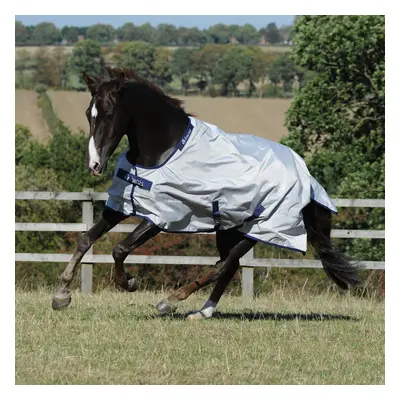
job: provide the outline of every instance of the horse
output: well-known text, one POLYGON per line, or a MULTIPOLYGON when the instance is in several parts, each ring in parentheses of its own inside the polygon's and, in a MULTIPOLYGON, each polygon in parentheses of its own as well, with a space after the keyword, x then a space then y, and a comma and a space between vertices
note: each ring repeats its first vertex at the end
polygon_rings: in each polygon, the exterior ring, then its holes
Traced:
POLYGON ((155 306, 162 315, 176 311, 178 303, 208 284, 217 283, 201 310, 189 314, 188 319, 211 318, 227 286, 240 266, 240 259, 259 241, 306 253, 307 242, 314 247, 326 274, 342 291, 359 284, 358 267, 333 245, 331 240, 332 216, 337 210, 322 187, 310 174, 302 158, 286 146, 247 134, 226 134, 217 127, 199 120, 185 111, 182 101, 167 95, 155 84, 143 78, 131 68, 117 68, 105 67, 108 76, 96 77, 83 73, 83 77, 92 98, 85 113, 89 124, 88 150, 86 155, 88 172, 96 176, 105 172, 108 160, 125 134, 130 146, 118 159, 108 200, 99 219, 80 239, 76 250, 60 278, 60 283, 52 299, 52 309, 59 310, 69 307, 71 300, 70 284, 84 255, 99 238, 129 216, 135 215, 142 220, 135 229, 113 249, 112 255, 115 262, 113 282, 128 293, 138 289, 136 280, 124 268, 124 261, 131 252, 161 232, 215 232, 217 248, 220 258, 212 271, 175 291, 155 306))

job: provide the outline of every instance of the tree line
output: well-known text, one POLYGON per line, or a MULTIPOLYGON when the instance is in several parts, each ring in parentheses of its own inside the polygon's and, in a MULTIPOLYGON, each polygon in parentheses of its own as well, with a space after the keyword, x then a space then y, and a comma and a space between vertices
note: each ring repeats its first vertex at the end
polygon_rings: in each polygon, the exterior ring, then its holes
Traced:
POLYGON ((100 76, 104 71, 105 64, 121 67, 133 67, 141 76, 156 83, 168 93, 188 95, 195 94, 214 96, 274 96, 290 96, 294 84, 301 86, 308 77, 306 70, 298 67, 291 59, 288 52, 265 52, 258 46, 238 46, 227 44, 209 44, 192 48, 182 47, 173 50, 141 41, 121 43, 111 49, 102 47, 99 43, 90 39, 86 39, 75 44, 69 53, 61 46, 50 48, 42 46, 33 55, 25 49, 17 51, 16 70, 16 87, 33 89, 39 84, 50 88, 68 90, 87 90, 82 78, 82 71, 100 76))
POLYGON ((15 21, 15 42, 17 46, 73 44, 83 39, 90 39, 103 44, 109 44, 117 42, 136 41, 144 41, 153 45, 168 46, 197 46, 209 43, 218 44, 227 44, 233 39, 241 44, 260 44, 260 40, 267 44, 290 43, 293 37, 292 25, 285 25, 278 28, 275 23, 269 23, 264 28, 256 29, 251 23, 240 26, 235 24, 231 25, 217 24, 205 29, 181 27, 177 27, 171 24, 160 24, 155 27, 148 23, 141 25, 136 25, 131 22, 126 23, 120 27, 116 28, 109 24, 97 24, 87 27, 65 26, 60 29, 50 22, 43 22, 36 25, 25 25, 19 21, 15 21))

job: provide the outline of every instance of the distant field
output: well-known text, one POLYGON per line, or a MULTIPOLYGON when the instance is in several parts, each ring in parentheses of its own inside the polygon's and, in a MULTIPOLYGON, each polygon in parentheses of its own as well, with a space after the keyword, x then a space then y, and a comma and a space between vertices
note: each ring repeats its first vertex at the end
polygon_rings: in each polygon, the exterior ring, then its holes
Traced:
POLYGON ((206 299, 206 293, 200 292, 181 303, 177 314, 164 318, 158 316, 153 305, 165 297, 165 293, 136 292, 132 294, 103 291, 90 296, 74 293, 71 308, 63 311, 54 312, 50 307, 51 293, 43 291, 35 292, 24 292, 17 290, 15 294, 15 384, 170 384, 291 385, 383 385, 385 381, 385 335, 384 302, 336 294, 312 295, 302 291, 276 290, 254 300, 248 300, 227 295, 222 298, 216 315, 211 320, 185 321, 185 314, 200 308, 206 299))
MULTIPOLYGON (((293 47, 287 46, 258 46, 265 52, 282 52, 291 51, 293 47)), ((17 60, 19 57, 18 53, 22 50, 27 52, 31 55, 35 53, 41 46, 15 46, 15 56, 17 60)), ((71 53, 74 47, 75 46, 42 46, 49 50, 53 50, 55 48, 62 47, 66 53, 71 53)), ((175 50, 180 47, 174 46, 164 46, 170 50, 175 50)), ((195 46, 187 46, 187 48, 192 48, 195 46)))
MULTIPOLYGON (((290 100, 278 99, 259 99, 192 97, 178 97, 185 101, 185 109, 189 112, 196 114, 199 118, 219 126, 227 132, 245 133, 249 133, 277 141, 283 136, 287 135, 287 130, 284 126, 285 113, 288 109, 290 105, 290 100)), ((75 92, 49 91, 49 95, 56 113, 74 132, 80 129, 87 130, 88 123, 85 115, 85 111, 89 104, 90 98, 89 93, 83 92, 75 92)))
POLYGON ((26 52, 30 55, 34 54, 38 51, 40 47, 44 47, 48 50, 51 51, 55 49, 55 48, 59 48, 62 47, 67 54, 72 53, 73 47, 74 46, 16 46, 15 49, 15 56, 16 60, 20 58, 20 55, 26 52))
POLYGON ((15 122, 29 127, 30 130, 35 138, 41 141, 48 137, 50 133, 42 117, 40 110, 37 105, 37 96, 34 91, 22 90, 15 90, 15 122))

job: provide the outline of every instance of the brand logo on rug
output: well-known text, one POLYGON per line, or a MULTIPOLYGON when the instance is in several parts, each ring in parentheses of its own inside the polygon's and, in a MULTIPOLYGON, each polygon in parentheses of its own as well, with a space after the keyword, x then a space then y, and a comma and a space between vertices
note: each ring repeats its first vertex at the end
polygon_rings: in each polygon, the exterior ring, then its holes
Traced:
POLYGON ((182 150, 189 138, 192 132, 193 128, 194 127, 190 124, 183 136, 178 144, 178 149, 181 150, 182 150))
POLYGON ((145 190, 151 191, 150 190, 151 188, 153 183, 150 181, 135 175, 131 174, 123 169, 119 169, 117 173, 117 177, 128 182, 133 184, 145 190))

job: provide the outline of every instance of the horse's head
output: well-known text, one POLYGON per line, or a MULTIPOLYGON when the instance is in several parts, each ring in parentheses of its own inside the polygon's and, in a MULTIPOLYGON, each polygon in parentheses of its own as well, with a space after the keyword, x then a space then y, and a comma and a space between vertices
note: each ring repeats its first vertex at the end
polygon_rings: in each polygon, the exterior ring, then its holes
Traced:
POLYGON ((126 119, 122 113, 118 112, 118 105, 121 95, 121 91, 125 82, 125 76, 122 70, 118 75, 114 74, 110 80, 102 80, 96 77, 91 77, 83 73, 84 80, 91 93, 92 97, 89 106, 86 111, 86 115, 89 123, 89 127, 88 166, 91 173, 95 175, 99 175, 105 170, 107 162, 123 136, 126 123, 126 119))

